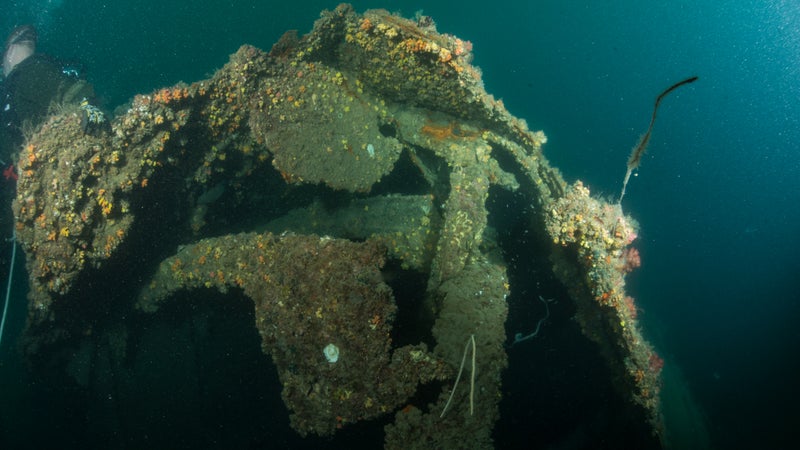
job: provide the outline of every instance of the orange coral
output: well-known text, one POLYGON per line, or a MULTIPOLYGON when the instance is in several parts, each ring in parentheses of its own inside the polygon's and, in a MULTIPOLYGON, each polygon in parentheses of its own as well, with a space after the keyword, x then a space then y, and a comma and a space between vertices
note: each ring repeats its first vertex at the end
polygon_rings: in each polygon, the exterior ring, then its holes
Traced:
POLYGON ((184 88, 174 88, 172 93, 172 97, 177 100, 178 99, 184 99, 188 97, 188 89, 184 88))
POLYGON ((469 52, 471 52, 472 48, 472 43, 469 41, 465 41, 459 38, 455 38, 455 46, 454 53, 456 56, 460 56, 469 52))
POLYGON ((162 89, 155 94, 153 98, 155 102, 163 103, 165 104, 170 102, 172 98, 172 92, 168 89, 164 88, 166 89, 162 89))
POLYGON ((35 154, 35 149, 33 145, 28 145, 26 149, 28 153, 27 156, 29 164, 29 166, 33 165, 37 160, 37 158, 35 154))
POLYGON ((428 43, 421 39, 407 39, 402 42, 402 44, 406 49, 408 51, 414 53, 426 50, 428 49, 428 43))

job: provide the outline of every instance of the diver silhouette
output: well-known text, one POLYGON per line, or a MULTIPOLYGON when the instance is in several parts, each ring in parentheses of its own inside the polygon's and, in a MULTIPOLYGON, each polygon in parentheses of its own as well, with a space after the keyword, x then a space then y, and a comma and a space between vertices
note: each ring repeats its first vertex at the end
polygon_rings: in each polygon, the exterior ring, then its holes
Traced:
POLYGON ((92 104, 95 96, 93 86, 85 80, 77 66, 45 54, 36 52, 38 37, 36 30, 32 25, 23 25, 14 29, 7 38, 3 58, 3 80, 0 84, 0 158, 6 167, 23 142, 23 129, 32 130, 39 126, 51 110, 52 105, 70 106, 79 105, 85 100, 92 104))

